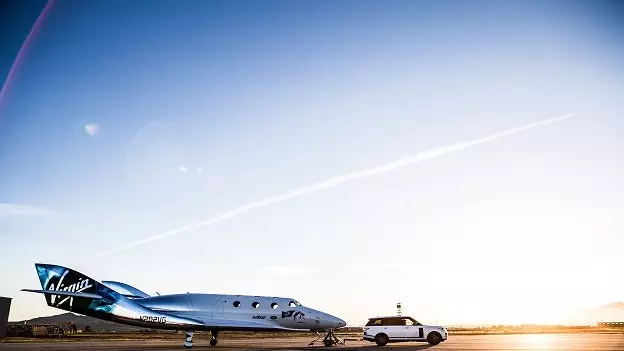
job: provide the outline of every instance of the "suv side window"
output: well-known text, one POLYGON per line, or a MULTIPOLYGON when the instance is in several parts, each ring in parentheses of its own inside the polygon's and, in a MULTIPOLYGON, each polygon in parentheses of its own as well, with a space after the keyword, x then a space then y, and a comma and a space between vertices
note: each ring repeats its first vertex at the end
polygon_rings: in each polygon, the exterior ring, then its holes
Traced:
POLYGON ((411 321, 411 324, 405 324, 408 325, 413 325, 417 326, 422 325, 422 324, 410 317, 409 319, 408 317, 408 320, 409 322, 406 323, 410 323, 411 321))
POLYGON ((396 326, 405 325, 402 318, 388 318, 386 319, 385 319, 382 325, 387 326, 396 326))
POLYGON ((366 325, 367 326, 381 326, 382 324, 382 319, 370 319, 366 325))
POLYGON ((404 320, 403 318, 403 325, 409 326, 413 326, 415 324, 413 320, 409 318, 405 318, 404 320))

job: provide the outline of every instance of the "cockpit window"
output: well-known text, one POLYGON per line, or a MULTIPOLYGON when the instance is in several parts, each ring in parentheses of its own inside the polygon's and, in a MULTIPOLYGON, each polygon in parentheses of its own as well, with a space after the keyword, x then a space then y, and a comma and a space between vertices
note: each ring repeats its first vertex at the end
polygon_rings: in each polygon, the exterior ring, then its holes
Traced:
POLYGON ((252 305, 253 308, 258 308, 259 307, 259 303, 257 302, 253 302, 252 305))
POLYGON ((291 300, 289 303, 289 307, 295 307, 300 306, 302 305, 298 302, 294 300, 291 300))

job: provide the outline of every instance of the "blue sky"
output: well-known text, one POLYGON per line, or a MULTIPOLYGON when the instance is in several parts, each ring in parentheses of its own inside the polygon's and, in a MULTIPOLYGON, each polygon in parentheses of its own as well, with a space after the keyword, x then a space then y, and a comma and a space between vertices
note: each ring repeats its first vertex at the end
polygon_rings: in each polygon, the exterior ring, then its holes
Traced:
MULTIPOLYGON (((398 299, 415 318, 446 323, 558 322, 568 310, 623 300, 624 283, 615 279, 622 267, 624 174, 622 107, 624 90, 622 5, 615 2, 549 1, 397 1, 390 3, 378 1, 187 1, 183 3, 160 1, 55 1, 13 78, 5 84, 8 93, 0 108, 0 229, 2 245, 0 295, 13 297, 11 320, 56 313, 41 298, 18 291, 38 286, 33 262, 65 264, 100 280, 111 279, 127 282, 145 291, 167 293, 186 291, 294 296, 304 304, 330 312, 355 325, 370 316, 391 313, 398 299), (357 180, 243 213, 235 218, 101 256, 93 255, 216 216, 225 211, 337 176, 372 167, 427 150, 479 138, 573 112, 576 117, 540 127, 382 175, 357 180), (86 125, 98 125, 97 133, 85 133, 86 125)), ((2 29, 12 39, 0 58, 0 77, 5 78, 26 35, 45 3, 23 5, 2 29)))

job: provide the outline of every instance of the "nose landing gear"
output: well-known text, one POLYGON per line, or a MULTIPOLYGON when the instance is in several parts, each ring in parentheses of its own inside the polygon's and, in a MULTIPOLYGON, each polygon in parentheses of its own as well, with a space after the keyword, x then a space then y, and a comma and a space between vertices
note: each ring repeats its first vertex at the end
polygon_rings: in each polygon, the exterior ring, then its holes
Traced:
MULTIPOLYGON (((339 340, 334 333, 332 329, 329 329, 322 342, 327 347, 328 347, 340 344, 344 344, 344 341, 339 340)), ((311 346, 317 341, 321 338, 321 334, 318 333, 318 330, 317 332, 318 338, 309 343, 309 346, 311 346)))
POLYGON ((327 334, 323 340, 324 345, 328 347, 342 343, 344 343, 337 338, 333 332, 333 330, 329 330, 327 334))

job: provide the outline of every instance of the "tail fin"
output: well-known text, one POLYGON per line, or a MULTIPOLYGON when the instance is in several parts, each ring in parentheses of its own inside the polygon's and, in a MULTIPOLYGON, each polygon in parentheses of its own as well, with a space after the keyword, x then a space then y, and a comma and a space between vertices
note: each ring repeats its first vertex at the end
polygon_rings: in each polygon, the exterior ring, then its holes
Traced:
MULTIPOLYGON (((183 317, 167 314, 150 309, 138 303, 103 284, 81 273, 65 267, 48 264, 35 264, 42 290, 22 289, 31 292, 43 293, 49 306, 97 318, 142 327, 169 329, 185 329, 205 326, 203 322, 183 317)), ((140 297, 133 294, 134 299, 140 297)))
MULTIPOLYGON (((73 270, 60 266, 48 264, 35 264, 38 276, 43 290, 60 291, 74 293, 97 294, 99 283, 91 278, 73 270)), ((85 299, 77 297, 48 294, 44 295, 49 306, 70 310, 73 310, 74 304, 82 302, 87 305, 91 303, 91 299, 85 299)))

